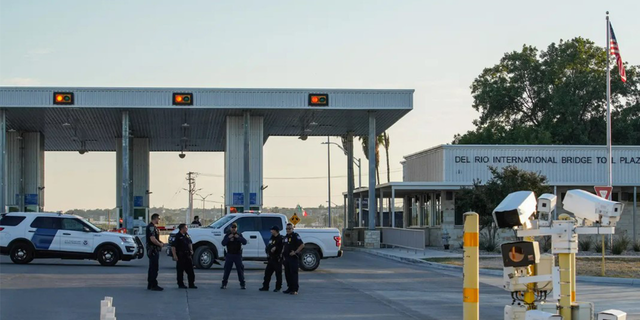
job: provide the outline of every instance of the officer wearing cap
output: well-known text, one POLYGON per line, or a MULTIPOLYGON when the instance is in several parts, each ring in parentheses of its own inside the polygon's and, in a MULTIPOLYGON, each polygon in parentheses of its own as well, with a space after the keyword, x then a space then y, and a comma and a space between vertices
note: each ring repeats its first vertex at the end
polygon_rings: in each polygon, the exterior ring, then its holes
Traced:
POLYGON ((148 278, 148 284, 147 289, 154 291, 161 291, 164 289, 158 286, 157 275, 158 277, 159 259, 161 249, 164 244, 159 239, 159 232, 157 228, 160 219, 159 214, 155 213, 151 216, 151 223, 148 224, 146 228, 146 242, 147 254, 149 259, 148 278))
POLYGON ((282 246, 283 242, 282 237, 279 233, 280 229, 276 226, 271 227, 271 237, 266 247, 266 251, 268 258, 268 262, 265 271, 263 286, 258 290, 263 291, 268 291, 271 278, 272 275, 275 271, 276 277, 276 284, 274 292, 280 292, 282 285, 282 262, 281 258, 282 250, 282 246))
POLYGON ((193 268, 193 252, 192 241, 188 233, 187 234, 188 229, 186 224, 180 224, 178 227, 179 231, 176 235, 171 249, 172 251, 174 261, 176 261, 177 279, 178 287, 184 289, 188 288, 184 285, 183 277, 185 272, 187 273, 189 288, 196 289, 195 283, 195 276, 193 268))
POLYGON ((230 228, 228 233, 226 233, 221 245, 227 246, 225 258, 224 272, 221 289, 226 289, 230 273, 233 266, 235 264, 240 284, 242 289, 246 289, 244 275, 244 267, 242 263, 242 245, 246 245, 247 243, 246 239, 241 235, 243 234, 237 232, 237 224, 233 223, 230 228))
POLYGON ((284 258, 285 273, 288 289, 282 292, 288 294, 297 295, 299 290, 298 277, 299 259, 298 254, 304 249, 304 244, 299 234, 293 232, 293 224, 288 223, 286 227, 286 235, 283 240, 283 250, 282 254, 284 258))

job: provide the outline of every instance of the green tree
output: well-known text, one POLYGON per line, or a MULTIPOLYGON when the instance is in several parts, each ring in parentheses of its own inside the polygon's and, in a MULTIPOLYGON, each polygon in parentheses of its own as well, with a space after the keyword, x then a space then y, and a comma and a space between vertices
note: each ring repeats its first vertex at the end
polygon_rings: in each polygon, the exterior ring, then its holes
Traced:
POLYGON ((390 139, 388 134, 385 130, 382 135, 382 140, 385 151, 387 170, 387 182, 390 182, 390 157, 389 153, 390 143, 390 139))
POLYGON ((478 213, 480 222, 481 230, 491 226, 493 222, 492 212, 505 197, 510 193, 523 190, 532 191, 538 196, 544 193, 550 192, 550 187, 547 186, 547 178, 539 173, 525 171, 513 166, 508 166, 499 170, 494 167, 488 167, 492 174, 492 178, 484 184, 478 180, 474 181, 473 186, 469 188, 463 188, 456 196, 456 211, 461 212, 467 212, 472 211, 478 213))
MULTIPOLYGON (((475 129, 454 137, 454 143, 467 144, 606 144, 606 50, 589 40, 578 37, 574 39, 550 44, 545 51, 539 52, 536 47, 524 45, 521 50, 506 53, 496 66, 484 69, 472 84, 473 108, 480 113, 479 119, 474 120, 475 129)), ((640 144, 640 83, 638 79, 640 67, 626 65, 627 82, 623 83, 618 75, 615 59, 611 59, 611 88, 613 144, 640 144)))
MULTIPOLYGON (((375 142, 375 158, 376 178, 377 183, 380 183, 379 167, 380 159, 380 145, 385 143, 384 142, 384 138, 382 134, 378 136, 377 135, 375 142)), ((362 144, 363 151, 367 160, 369 160, 368 147, 368 136, 360 136, 359 138, 362 144)))

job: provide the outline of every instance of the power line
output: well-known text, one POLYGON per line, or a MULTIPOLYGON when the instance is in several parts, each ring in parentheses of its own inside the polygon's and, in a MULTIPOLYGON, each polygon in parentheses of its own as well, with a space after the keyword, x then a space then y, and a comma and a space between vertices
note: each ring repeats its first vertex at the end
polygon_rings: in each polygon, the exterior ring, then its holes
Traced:
MULTIPOLYGON (((264 177, 263 180, 314 180, 327 179, 327 176, 309 176, 305 177, 264 177)), ((216 174, 200 173, 195 173, 201 176, 221 178, 225 177, 222 175, 216 174)), ((346 178, 348 175, 334 175, 336 176, 331 176, 331 178, 346 178)), ((401 169, 395 169, 390 171, 390 173, 395 173, 404 171, 401 169)), ((381 176, 386 173, 386 171, 380 171, 381 176)), ((368 177, 368 174, 363 174, 362 177, 368 177)))
MULTIPOLYGON (((327 177, 325 176, 316 176, 314 177, 265 177, 262 179, 269 180, 308 180, 323 179, 327 179, 327 177)), ((345 178, 348 176, 346 175, 339 175, 335 176, 331 176, 331 178, 345 178)), ((404 169, 395 169, 397 170, 392 170, 390 171, 391 173, 404 171, 402 170, 404 169)), ((368 174, 364 174, 363 177, 368 177, 368 174)), ((380 172, 381 176, 384 172, 380 172)))
POLYGON ((224 178, 224 175, 217 174, 201 173, 197 172, 199 173, 195 173, 198 174, 200 176, 209 177, 224 178))

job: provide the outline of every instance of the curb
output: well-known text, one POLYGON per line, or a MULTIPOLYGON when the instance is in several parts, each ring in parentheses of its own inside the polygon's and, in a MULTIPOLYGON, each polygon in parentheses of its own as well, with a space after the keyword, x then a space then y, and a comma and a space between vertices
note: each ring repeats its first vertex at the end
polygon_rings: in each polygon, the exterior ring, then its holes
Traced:
MULTIPOLYGON (((346 251, 353 251, 364 252, 373 255, 409 264, 428 266, 437 269, 452 271, 459 271, 461 277, 462 275, 463 267, 427 261, 421 259, 405 257, 400 257, 390 254, 370 250, 363 248, 350 248, 346 251)), ((600 284, 626 285, 635 286, 640 286, 640 279, 636 278, 617 278, 605 277, 583 276, 577 276, 576 280, 582 282, 600 284)), ((479 274, 485 275, 498 276, 502 277, 504 273, 500 270, 490 269, 480 269, 479 274)))

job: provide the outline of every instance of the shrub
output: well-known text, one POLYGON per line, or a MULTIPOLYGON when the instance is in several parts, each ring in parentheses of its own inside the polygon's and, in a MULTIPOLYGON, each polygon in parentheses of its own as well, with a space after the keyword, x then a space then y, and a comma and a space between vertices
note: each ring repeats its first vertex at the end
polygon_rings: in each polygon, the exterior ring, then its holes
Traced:
POLYGON ((499 247, 497 232, 497 227, 492 226, 486 228, 480 232, 480 237, 479 248, 488 252, 492 252, 496 251, 499 247))
POLYGON ((552 241, 551 236, 546 236, 542 237, 540 245, 542 246, 540 248, 544 254, 550 251, 552 246, 552 241))
POLYGON ((631 242, 627 236, 626 235, 622 235, 617 237, 613 240, 612 248, 611 249, 613 254, 619 255, 626 251, 628 248, 631 242))
POLYGON ((635 242, 632 247, 635 252, 640 252, 640 240, 639 240, 635 242))
MULTIPOLYGON (((595 241, 594 242, 594 250, 599 253, 602 252, 602 241, 600 237, 597 237, 595 241)), ((605 237, 605 250, 608 250, 609 248, 609 242, 608 242, 605 237)))
POLYGON ((484 250, 488 252, 493 252, 497 250, 498 249, 498 245, 496 241, 488 238, 481 238, 480 241, 479 245, 480 249, 484 250))
POLYGON ((590 237, 584 237, 584 238, 579 240, 579 247, 580 251, 589 251, 591 248, 593 244, 593 239, 590 237))

